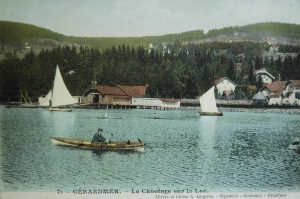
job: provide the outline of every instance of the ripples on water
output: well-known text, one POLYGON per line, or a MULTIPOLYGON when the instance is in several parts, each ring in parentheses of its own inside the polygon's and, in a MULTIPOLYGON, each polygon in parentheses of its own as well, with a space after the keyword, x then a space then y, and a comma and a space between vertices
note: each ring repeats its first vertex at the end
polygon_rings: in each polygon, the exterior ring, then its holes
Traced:
POLYGON ((299 136, 299 115, 268 113, 227 113, 222 117, 201 117, 194 111, 121 110, 80 110, 76 109, 71 113, 50 112, 45 109, 7 109, 0 105, 0 128, 1 132, 0 141, 1 191, 54 191, 62 188, 70 190, 77 188, 118 188, 125 191, 129 191, 133 188, 194 188, 211 191, 300 191, 300 155, 287 149, 293 137, 299 136), (142 139, 146 144, 144 153, 99 152, 61 147, 52 145, 49 137, 54 136, 69 137, 91 139, 92 135, 99 127, 103 128, 105 137, 112 140, 142 139), (151 119, 155 111, 161 119, 151 119), (108 119, 103 119, 104 113, 108 113, 108 119))

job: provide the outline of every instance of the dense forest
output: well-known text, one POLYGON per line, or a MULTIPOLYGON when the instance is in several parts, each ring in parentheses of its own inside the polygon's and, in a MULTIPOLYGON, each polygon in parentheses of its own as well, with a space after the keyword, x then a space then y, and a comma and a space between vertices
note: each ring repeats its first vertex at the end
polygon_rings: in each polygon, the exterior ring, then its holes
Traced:
MULTIPOLYGON (((224 43, 215 43, 205 44, 195 44, 183 45, 179 43, 170 45, 163 50, 152 49, 141 46, 136 48, 123 45, 112 47, 102 51, 94 48, 69 46, 55 48, 51 50, 43 50, 39 53, 28 52, 22 59, 17 57, 14 53, 7 53, 2 61, 0 61, 0 101, 20 101, 20 91, 25 92, 35 101, 38 97, 47 93, 52 86, 56 64, 59 65, 66 84, 72 95, 82 95, 91 85, 91 81, 95 80, 101 85, 144 85, 148 83, 147 96, 156 97, 194 98, 200 95, 210 87, 218 78, 226 76, 228 77, 239 85, 256 85, 258 88, 262 86, 260 80, 256 80, 253 75, 253 70, 264 67, 276 77, 280 74, 282 79, 300 79, 300 58, 299 54, 295 57, 287 56, 284 60, 280 57, 275 60, 273 58, 265 59, 261 56, 263 51, 268 49, 269 45, 265 43, 242 42, 224 43), (241 63, 241 69, 236 68, 237 63, 241 63), (238 56, 243 53, 245 56, 238 56)), ((247 87, 241 86, 243 93, 247 93, 247 87)), ((284 49, 289 49, 289 46, 280 46, 284 49)), ((248 97, 242 94, 238 97, 248 97)))

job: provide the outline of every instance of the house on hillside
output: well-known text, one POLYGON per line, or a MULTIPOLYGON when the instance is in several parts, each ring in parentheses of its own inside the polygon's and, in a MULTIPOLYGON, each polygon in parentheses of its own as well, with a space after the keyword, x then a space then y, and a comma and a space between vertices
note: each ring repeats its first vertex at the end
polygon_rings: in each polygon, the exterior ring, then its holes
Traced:
POLYGON ((146 93, 147 84, 146 86, 128 86, 118 85, 113 87, 109 86, 101 86, 99 85, 94 88, 89 89, 84 93, 82 102, 85 103, 90 103, 104 105, 130 105, 131 103, 131 99, 134 97, 144 97, 146 93))
POLYGON ((273 46, 270 46, 269 50, 270 51, 268 52, 273 54, 274 53, 278 53, 279 51, 279 46, 275 45, 271 45, 273 46))
POLYGON ((268 98, 261 92, 259 92, 253 96, 252 101, 253 99, 253 104, 256 105, 267 105, 268 103, 268 98))
POLYGON ((254 74, 257 80, 260 78, 261 78, 263 83, 265 84, 269 84, 273 82, 275 79, 276 78, 267 71, 266 70, 265 68, 261 68, 263 69, 256 70, 255 69, 254 74))
POLYGON ((291 80, 287 81, 285 89, 283 91, 283 104, 286 105, 300 105, 300 80, 291 80))
POLYGON ((286 58, 290 56, 290 57, 294 58, 300 53, 296 52, 292 53, 288 53, 280 52, 280 50, 279 46, 275 45, 271 45, 273 46, 270 46, 269 51, 265 53, 264 53, 263 57, 266 58, 270 59, 273 58, 273 60, 277 60, 280 57, 283 62, 285 59, 286 58))
POLYGON ((221 96, 227 96, 227 97, 234 94, 235 88, 238 85, 232 81, 228 78, 226 77, 222 77, 224 78, 221 78, 215 81, 215 85, 218 91, 218 94, 221 96))
POLYGON ((300 105, 300 80, 290 80, 288 81, 275 81, 270 84, 266 85, 262 88, 262 93, 266 96, 267 96, 269 100, 268 104, 271 105, 300 105))
POLYGON ((266 84, 261 90, 261 91, 264 95, 268 97, 269 101, 268 104, 271 105, 282 105, 282 94, 285 87, 286 81, 275 81, 269 84, 266 84))

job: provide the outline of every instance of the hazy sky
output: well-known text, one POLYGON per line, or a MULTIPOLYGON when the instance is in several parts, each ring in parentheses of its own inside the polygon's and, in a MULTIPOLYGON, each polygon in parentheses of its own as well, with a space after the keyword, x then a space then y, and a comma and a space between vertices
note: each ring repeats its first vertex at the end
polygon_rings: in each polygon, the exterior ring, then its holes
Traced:
POLYGON ((206 31, 210 29, 230 26, 243 25, 260 22, 283 22, 300 24, 300 0, 0 0, 0 20, 22 22, 37 25, 66 35, 83 36, 132 36, 157 35, 182 32, 192 30, 202 29, 206 31))

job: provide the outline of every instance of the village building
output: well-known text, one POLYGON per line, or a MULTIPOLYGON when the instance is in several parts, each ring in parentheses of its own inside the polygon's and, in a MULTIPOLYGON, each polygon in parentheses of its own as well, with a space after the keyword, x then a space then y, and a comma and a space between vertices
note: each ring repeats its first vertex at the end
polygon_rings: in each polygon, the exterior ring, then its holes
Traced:
POLYGON ((261 92, 259 92, 253 96, 252 100, 254 105, 267 105, 268 103, 268 98, 261 92))
POLYGON ((180 108, 180 101, 179 99, 169 98, 139 98, 133 97, 131 100, 131 105, 135 106, 138 108, 146 108, 163 109, 176 109, 180 108))
POLYGON ((269 53, 278 53, 279 51, 279 46, 275 45, 271 45, 273 46, 270 46, 269 51, 269 53))
POLYGON ((221 96, 226 96, 233 95, 235 90, 235 87, 238 85, 232 81, 228 78, 226 77, 222 77, 224 78, 221 78, 216 81, 215 80, 215 85, 218 91, 218 94, 221 96))
POLYGON ((145 97, 147 85, 143 86, 130 86, 118 85, 113 87, 111 86, 101 86, 99 85, 89 89, 84 93, 82 101, 84 103, 88 103, 104 105, 130 105, 131 103, 131 99, 134 97, 145 97))
POLYGON ((160 99, 162 103, 162 109, 175 109, 180 108, 180 101, 179 99, 169 98, 160 98, 160 99))
POLYGON ((283 104, 286 105, 300 105, 300 80, 291 80, 287 81, 285 89, 283 91, 283 104))
POLYGON ((264 95, 268 97, 269 101, 268 102, 269 105, 300 105, 300 80, 291 80, 287 81, 275 81, 270 84, 264 86, 261 91, 264 95))
POLYGON ((279 59, 280 56, 281 60, 285 60, 285 58, 289 57, 289 56, 293 58, 294 58, 299 54, 297 53, 286 53, 280 52, 280 49, 278 45, 271 45, 268 52, 265 52, 263 55, 264 59, 265 58, 276 60, 279 59))
POLYGON ((254 74, 257 80, 259 80, 260 77, 261 79, 264 84, 268 84, 272 83, 275 79, 276 78, 267 71, 266 70, 265 68, 261 68, 263 69, 256 70, 255 69, 254 74))
POLYGON ((268 102, 269 105, 282 105, 282 93, 285 87, 286 81, 275 81, 270 84, 265 85, 261 90, 261 91, 264 95, 268 97, 269 101, 268 102))
POLYGON ((131 103, 132 105, 137 107, 138 108, 158 108, 162 106, 162 101, 160 99, 156 98, 144 98, 134 97, 131 99, 131 103))

